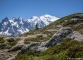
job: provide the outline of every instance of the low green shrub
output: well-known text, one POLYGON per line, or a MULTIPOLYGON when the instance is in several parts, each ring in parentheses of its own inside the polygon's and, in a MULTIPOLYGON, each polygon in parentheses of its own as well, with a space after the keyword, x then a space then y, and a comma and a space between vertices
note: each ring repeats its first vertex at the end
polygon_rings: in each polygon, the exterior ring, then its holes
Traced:
POLYGON ((21 38, 16 38, 16 41, 19 41, 20 39, 21 38))
POLYGON ((71 25, 69 24, 74 24, 74 21, 72 20, 68 20, 64 22, 63 25, 64 26, 71 25))
POLYGON ((43 58, 43 57, 41 58, 44 60, 56 60, 54 55, 50 55, 43 58))
POLYGON ((28 51, 30 50, 27 51, 23 54, 18 54, 15 58, 15 60, 34 60, 33 57, 35 56, 39 56, 39 54, 35 51, 28 51))
POLYGON ((18 43, 15 41, 13 42, 9 42, 9 45, 13 46, 18 43))
POLYGON ((8 44, 8 45, 13 46, 18 43, 17 42, 14 38, 13 38, 11 38, 7 40, 8 44))
POLYGON ((33 60, 33 56, 31 55, 27 56, 29 55, 23 54, 18 54, 15 58, 14 60, 33 60))
POLYGON ((11 38, 6 41, 8 42, 14 42, 16 40, 13 38, 11 38))
POLYGON ((4 43, 5 41, 2 36, 1 38, 0 36, 0 43, 4 43))
POLYGON ((6 48, 6 44, 1 44, 0 47, 0 49, 5 49, 6 48))
POLYGON ((72 58, 78 57, 76 58, 78 58, 82 56, 83 56, 83 46, 77 45, 73 46, 75 47, 70 47, 68 50, 67 55, 72 58))
POLYGON ((69 57, 65 54, 68 52, 65 51, 60 52, 59 54, 55 55, 56 60, 67 60, 69 57))
POLYGON ((40 41, 40 38, 27 38, 24 40, 24 44, 27 44, 31 42, 29 41, 38 42, 40 41))

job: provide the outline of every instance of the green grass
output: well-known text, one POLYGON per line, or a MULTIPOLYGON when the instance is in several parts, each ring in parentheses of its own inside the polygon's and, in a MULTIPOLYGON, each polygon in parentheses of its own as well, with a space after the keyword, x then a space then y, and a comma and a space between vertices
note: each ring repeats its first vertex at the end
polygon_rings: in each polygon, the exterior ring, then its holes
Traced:
POLYGON ((40 38, 28 38, 24 40, 24 44, 29 44, 32 40, 34 42, 38 42, 42 39, 40 38))
POLYGON ((1 44, 0 47, 0 49, 5 49, 6 48, 6 44, 1 44))
POLYGON ((1 36, 0 38, 0 49, 9 49, 10 48, 16 44, 17 44, 17 41, 12 38, 8 39, 6 44, 5 41, 1 36))
POLYGON ((41 42, 42 40, 42 42, 45 41, 49 40, 49 38, 47 38, 37 37, 35 38, 28 38, 24 40, 24 44, 29 44, 31 42, 41 42))
POLYGON ((8 44, 9 45, 13 46, 18 43, 17 42, 15 39, 11 38, 7 40, 8 44))
POLYGON ((4 43, 5 41, 2 36, 1 38, 0 36, 0 43, 4 43))
POLYGON ((53 55, 55 56, 56 60, 67 60, 69 57, 65 54, 68 52, 64 51, 63 51, 58 54, 53 55))
POLYGON ((4 41, 3 37, 0 37, 0 49, 4 49, 6 46, 7 45, 3 43, 5 43, 5 39, 4 41))
POLYGON ((33 38, 27 38, 24 40, 24 44, 29 44, 31 42, 44 42, 50 39, 50 37, 44 37, 41 35, 38 36, 33 38))
POLYGON ((7 44, 3 45, 4 48, 2 49, 9 49, 16 44, 17 44, 17 41, 15 39, 11 38, 9 39, 7 39, 7 44))

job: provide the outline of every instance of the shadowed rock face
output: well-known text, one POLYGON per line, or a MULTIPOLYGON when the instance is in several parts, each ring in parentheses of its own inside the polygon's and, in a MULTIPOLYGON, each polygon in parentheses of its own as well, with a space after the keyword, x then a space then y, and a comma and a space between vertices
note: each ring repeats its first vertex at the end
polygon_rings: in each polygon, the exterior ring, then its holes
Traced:
POLYGON ((33 42, 27 45, 23 46, 20 52, 20 53, 24 53, 26 50, 30 50, 34 51, 41 52, 45 51, 49 46, 53 46, 56 45, 61 42, 64 38, 68 37, 74 40, 83 41, 83 34, 82 36, 79 32, 71 31, 73 30, 69 27, 62 27, 61 29, 57 31, 49 41, 45 42, 33 42))

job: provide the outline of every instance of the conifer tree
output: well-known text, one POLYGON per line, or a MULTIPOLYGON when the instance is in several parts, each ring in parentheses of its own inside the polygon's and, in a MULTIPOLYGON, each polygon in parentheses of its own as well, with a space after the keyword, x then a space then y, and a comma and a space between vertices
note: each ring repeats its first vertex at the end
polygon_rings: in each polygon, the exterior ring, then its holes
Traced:
POLYGON ((39 29, 38 24, 36 24, 35 29, 38 30, 39 29))

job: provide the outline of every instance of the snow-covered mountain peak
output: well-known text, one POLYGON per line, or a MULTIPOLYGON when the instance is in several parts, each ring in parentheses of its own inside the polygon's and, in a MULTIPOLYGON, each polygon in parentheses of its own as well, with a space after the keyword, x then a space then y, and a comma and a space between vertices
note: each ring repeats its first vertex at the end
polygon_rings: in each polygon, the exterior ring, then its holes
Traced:
POLYGON ((51 21, 52 22, 58 19, 60 19, 54 16, 52 16, 48 14, 42 16, 41 16, 40 15, 40 19, 44 21, 46 20, 47 21, 51 21))
POLYGON ((12 21, 14 24, 14 20, 17 18, 14 17, 8 21, 11 23, 12 21))
POLYGON ((14 17, 10 20, 15 20, 17 18, 14 17))
POLYGON ((32 16, 31 20, 32 19, 35 19, 39 17, 35 16, 32 16))
POLYGON ((29 19, 26 20, 29 22, 33 22, 41 20, 38 18, 40 17, 35 16, 33 16, 29 19))
POLYGON ((36 16, 32 16, 31 20, 39 20, 39 17, 36 16))
POLYGON ((1 21, 4 22, 8 22, 10 20, 6 17, 1 21))
POLYGON ((8 20, 8 17, 3 18, 8 20))
POLYGON ((23 18, 21 17, 17 18, 20 20, 23 20, 23 18))
POLYGON ((51 15, 47 14, 43 15, 46 17, 53 17, 51 15))
POLYGON ((58 19, 57 17, 49 15, 50 14, 46 14, 47 15, 38 16, 40 17, 35 16, 32 16, 32 18, 27 20, 27 22, 29 22, 32 27, 33 25, 33 29, 37 23, 39 26, 39 28, 43 27, 58 19))

